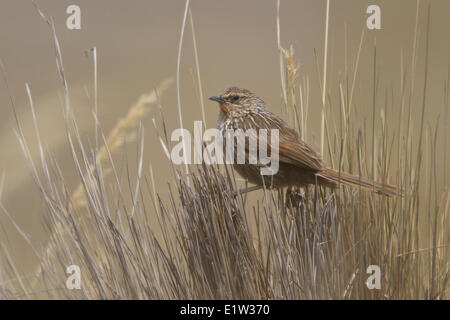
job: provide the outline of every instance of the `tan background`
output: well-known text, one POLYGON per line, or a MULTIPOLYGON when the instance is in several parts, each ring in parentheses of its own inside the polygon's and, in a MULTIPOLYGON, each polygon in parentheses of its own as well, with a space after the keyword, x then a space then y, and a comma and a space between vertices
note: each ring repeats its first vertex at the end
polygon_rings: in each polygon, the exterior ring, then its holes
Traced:
MULTIPOLYGON (((83 134, 92 138, 93 123, 85 87, 92 96, 93 81, 92 60, 83 53, 95 45, 98 51, 99 95, 100 120, 106 133, 141 93, 147 92, 163 79, 175 75, 178 43, 185 1, 174 0, 146 1, 89 0, 81 1, 41 0, 36 2, 45 14, 54 18, 60 42, 73 105, 83 134), (77 3, 81 8, 81 30, 66 30, 66 6, 77 3)), ((69 184, 76 188, 76 175, 66 142, 59 99, 61 87, 56 70, 52 39, 49 30, 30 1, 3 0, 0 5, 0 55, 6 70, 10 89, 8 94, 4 82, 0 83, 0 175, 4 170, 6 178, 2 198, 4 205, 17 222, 39 247, 46 238, 40 225, 43 212, 40 204, 39 197, 14 133, 15 125, 8 95, 12 95, 27 136, 33 143, 32 124, 25 91, 25 81, 30 85, 38 117, 43 139, 59 162, 69 184)), ((205 98, 228 86, 235 85, 250 89, 263 98, 273 111, 281 113, 279 61, 276 40, 276 1, 246 0, 208 1, 194 0, 191 5, 196 31, 202 80, 205 98)), ((408 69, 411 61, 416 0, 385 1, 347 0, 333 0, 331 4, 329 58, 329 84, 332 97, 336 99, 339 79, 344 75, 344 24, 348 26, 349 63, 353 63, 362 29, 365 28, 366 9, 369 4, 379 4, 382 10, 382 31, 366 31, 355 95, 361 97, 372 92, 372 65, 374 36, 377 40, 379 73, 382 93, 387 89, 398 93, 400 80, 400 50, 403 49, 408 69)), ((313 0, 281 0, 281 39, 283 47, 294 46, 297 62, 301 64, 300 77, 309 75, 311 83, 311 112, 308 141, 313 142, 319 135, 320 98, 314 54, 316 48, 322 66, 324 27, 325 1, 313 0)), ((426 123, 434 124, 439 113, 443 121, 443 90, 448 68, 450 49, 450 0, 432 0, 429 77, 429 93, 427 103, 426 123)), ((181 89, 185 127, 192 129, 194 120, 201 120, 199 103, 195 93, 190 69, 194 68, 192 38, 189 24, 186 29, 181 69, 181 89)), ((154 164, 157 182, 163 190, 171 173, 161 151, 148 117, 144 122, 146 130, 146 169, 150 160, 154 164)), ((32 270, 31 252, 1 211, 0 218, 3 229, 7 231, 12 251, 24 272, 32 270)), ((420 45, 418 58, 417 91, 413 105, 415 117, 419 114, 423 81, 423 67, 426 11, 427 1, 421 1, 420 22, 420 45)), ((164 113, 170 130, 177 127, 175 86, 163 96, 164 113)), ((214 127, 217 115, 217 106, 209 101, 205 101, 208 126, 214 127)), ((371 106, 357 105, 358 110, 371 119, 371 106)), ((38 159, 38 150, 33 147, 33 155, 38 159)), ((438 165, 441 169, 445 165, 440 158, 438 165)))

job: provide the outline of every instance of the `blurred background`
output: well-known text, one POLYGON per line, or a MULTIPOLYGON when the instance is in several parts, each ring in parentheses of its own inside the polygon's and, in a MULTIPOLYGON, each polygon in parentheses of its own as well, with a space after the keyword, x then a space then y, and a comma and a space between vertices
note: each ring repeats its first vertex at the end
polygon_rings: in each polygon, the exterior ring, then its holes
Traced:
MULTIPOLYGON (((53 17, 61 47, 71 100, 82 135, 93 137, 92 99, 94 92, 94 77, 91 47, 97 47, 99 120, 106 134, 141 94, 151 91, 162 80, 176 75, 177 53, 185 2, 177 0, 135 0, 129 1, 107 0, 37 0, 36 4, 49 17, 53 17), (81 30, 67 30, 66 25, 66 7, 76 3, 81 9, 81 30)), ((11 95, 26 136, 32 146, 35 138, 25 85, 29 83, 42 139, 58 162, 69 186, 76 188, 77 174, 68 148, 61 108, 62 87, 56 68, 52 34, 31 1, 3 0, 0 4, 0 58, 4 65, 8 87, 2 79, 0 87, 0 178, 5 177, 1 201, 4 207, 0 212, 0 224, 9 241, 5 244, 24 273, 31 272, 36 262, 29 247, 4 213, 5 209, 38 248, 42 248, 47 236, 42 227, 43 211, 37 190, 15 134, 16 124, 10 101, 11 95)), ((216 104, 205 99, 232 85, 250 89, 263 99, 272 111, 283 116, 280 83, 279 53, 277 43, 277 2, 254 0, 192 0, 191 4, 205 104, 207 127, 215 127, 218 111, 216 104)), ((406 68, 410 68, 417 1, 409 0, 334 0, 330 8, 328 88, 332 99, 339 101, 339 81, 343 80, 346 49, 349 58, 347 62, 353 68, 362 32, 365 28, 355 94, 356 98, 373 94, 373 46, 376 38, 379 100, 383 106, 385 92, 399 93, 401 80, 401 52, 406 68), (366 29, 367 7, 375 3, 381 7, 381 30, 366 29)), ((318 74, 322 75, 326 0, 281 0, 280 13, 281 45, 286 48, 293 45, 300 78, 310 78, 310 109, 308 141, 319 151, 321 97, 318 74), (315 51, 319 65, 315 61, 315 51)), ((423 89, 427 4, 431 3, 430 47, 426 123, 434 126, 440 114, 440 128, 444 128, 444 85, 448 77, 450 49, 450 1, 446 0, 420 1, 419 22, 419 46, 417 59, 416 90, 412 105, 414 118, 420 116, 423 89)), ((191 27, 188 20, 182 51, 180 81, 184 126, 193 131, 193 121, 202 119, 199 98, 195 84, 195 63, 191 27)), ((143 121, 145 129, 145 171, 152 162, 157 183, 162 194, 172 173, 151 125, 151 118, 158 115, 155 111, 143 121)), ((173 85, 162 97, 163 112, 169 132, 178 127, 176 89, 173 85)), ((386 118, 387 124, 396 125, 398 98, 386 118)), ((359 113, 372 119, 372 105, 355 105, 359 113)), ((136 152, 136 145, 129 145, 130 164, 136 152)), ((38 161, 39 148, 32 148, 32 156, 38 161)), ((449 167, 439 158, 438 168, 449 167)), ((445 189, 440 175, 439 188, 445 189)), ((448 129, 439 138, 450 133, 448 129)))

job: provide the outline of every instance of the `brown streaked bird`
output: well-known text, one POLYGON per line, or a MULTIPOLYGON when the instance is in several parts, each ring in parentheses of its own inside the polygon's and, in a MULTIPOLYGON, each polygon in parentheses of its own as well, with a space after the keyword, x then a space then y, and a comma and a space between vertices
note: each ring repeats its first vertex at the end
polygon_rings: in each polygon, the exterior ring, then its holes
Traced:
MULTIPOLYGON (((365 190, 386 195, 401 195, 401 191, 395 186, 374 182, 369 179, 356 176, 334 170, 325 166, 319 154, 313 150, 310 146, 301 140, 297 132, 291 128, 279 117, 268 110, 265 105, 264 101, 248 90, 235 87, 231 87, 221 92, 218 96, 208 98, 219 103, 220 112, 217 126, 226 142, 225 135, 226 130, 234 130, 241 129, 245 131, 249 129, 279 129, 279 144, 278 148, 279 160, 279 170, 274 176, 260 175, 261 164, 251 164, 246 160, 246 164, 235 164, 234 168, 240 175, 251 183, 262 186, 262 178, 266 186, 280 187, 291 186, 305 186, 317 183, 321 185, 332 187, 342 184, 352 187, 359 187, 365 190)), ((268 139, 268 151, 272 148, 268 139)), ((248 148, 246 144, 246 158, 248 158, 248 148)))

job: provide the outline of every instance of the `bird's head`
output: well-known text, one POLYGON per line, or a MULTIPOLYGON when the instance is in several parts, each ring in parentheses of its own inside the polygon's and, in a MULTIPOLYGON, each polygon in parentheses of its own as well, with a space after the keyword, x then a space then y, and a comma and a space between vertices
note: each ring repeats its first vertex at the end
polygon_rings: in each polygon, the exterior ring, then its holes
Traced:
POLYGON ((243 111, 247 109, 258 107, 264 107, 264 102, 253 93, 249 90, 236 87, 231 87, 224 90, 216 96, 212 96, 208 99, 218 102, 222 113, 226 115, 233 111, 238 112, 243 111))

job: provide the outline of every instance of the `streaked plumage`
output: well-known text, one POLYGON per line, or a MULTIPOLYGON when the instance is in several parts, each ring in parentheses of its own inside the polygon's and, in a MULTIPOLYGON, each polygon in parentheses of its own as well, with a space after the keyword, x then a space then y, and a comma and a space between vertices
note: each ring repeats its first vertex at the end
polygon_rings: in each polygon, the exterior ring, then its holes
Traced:
MULTIPOLYGON (((390 195, 401 194, 396 187, 389 185, 383 185, 370 180, 327 168, 323 163, 320 155, 301 139, 295 130, 291 129, 282 119, 268 110, 265 105, 264 101, 248 90, 234 87, 223 90, 218 96, 209 97, 210 99, 219 102, 220 112, 217 126, 225 139, 226 129, 241 129, 245 131, 249 129, 268 129, 279 129, 279 145, 278 149, 279 159, 279 172, 273 176, 261 176, 260 171, 262 164, 249 164, 247 160, 245 164, 235 164, 234 166, 237 172, 251 183, 262 185, 262 178, 267 186, 281 187, 288 186, 303 186, 317 183, 321 185, 334 186, 339 183, 353 187, 360 187, 369 191, 390 195)), ((275 147, 270 144, 270 139, 267 139, 268 150, 275 147)), ((245 149, 248 153, 248 145, 245 149)))

